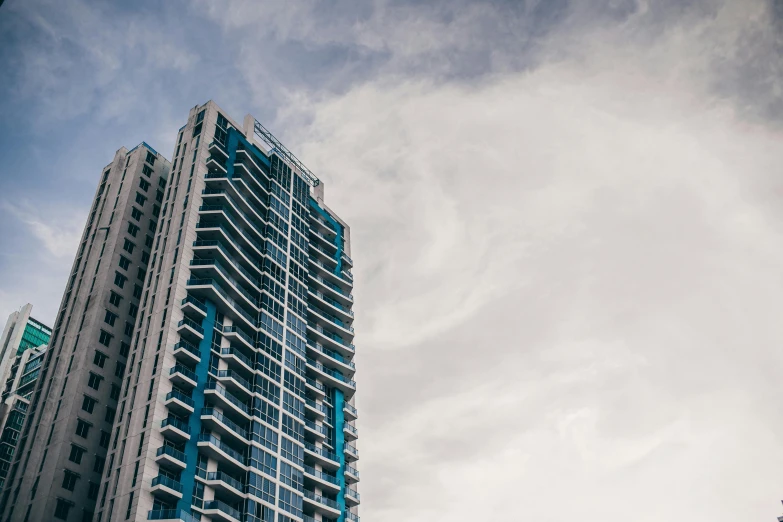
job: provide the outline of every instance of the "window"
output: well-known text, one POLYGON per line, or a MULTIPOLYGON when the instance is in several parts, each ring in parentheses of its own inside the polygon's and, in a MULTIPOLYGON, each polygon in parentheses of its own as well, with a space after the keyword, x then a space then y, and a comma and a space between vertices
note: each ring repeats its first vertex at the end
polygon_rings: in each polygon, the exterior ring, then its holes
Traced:
POLYGON ((124 374, 125 368, 125 364, 117 361, 115 371, 115 376, 122 378, 124 374))
POLYGON ((113 291, 110 291, 110 295, 109 302, 113 305, 119 307, 122 299, 122 296, 113 291))
POLYGON ((120 395, 120 386, 119 386, 115 384, 111 384, 111 388, 110 397, 113 400, 118 400, 120 395))
POLYGON ((132 207, 131 216, 134 220, 140 221, 142 217, 143 213, 143 212, 138 209, 134 207, 132 207))
POLYGON ((146 201, 146 196, 142 195, 143 194, 137 192, 136 194, 136 198, 135 199, 136 203, 143 207, 146 201))
POLYGON ((88 413, 92 413, 96 404, 97 404, 97 400, 84 394, 83 400, 82 409, 88 413))
POLYGON ((101 368, 103 368, 107 359, 107 355, 101 352, 96 350, 94 357, 93 363, 100 367, 101 368))
POLYGON ((123 341, 120 346, 120 355, 123 357, 127 357, 129 353, 130 348, 129 344, 123 341))
POLYGON ((140 266, 137 272, 137 279, 141 281, 143 281, 146 275, 146 270, 145 270, 142 268, 140 266))
POLYGON ((69 460, 77 464, 80 464, 83 456, 85 452, 85 448, 71 444, 71 451, 69 456, 69 460))
POLYGON ((105 331, 101 330, 99 338, 99 342, 103 345, 109 347, 113 336, 105 331))
POLYGON ((78 418, 77 423, 76 434, 81 437, 87 438, 91 424, 78 418))
POLYGON ((108 422, 113 422, 115 417, 116 411, 114 408, 108 407, 106 408, 105 421, 108 422))
POLYGON ((141 180, 140 178, 140 188, 146 192, 149 188, 151 184, 150 183, 150 182, 142 178, 141 180))
MULTIPOLYGON (((101 433, 99 442, 100 446, 104 448, 108 448, 110 439, 110 433, 102 430, 101 433)), ((96 457, 96 462, 94 467, 94 471, 102 472, 104 459, 100 458, 100 469, 95 469, 99 467, 99 457, 96 457)))
POLYGON ((147 248, 152 248, 153 243, 153 239, 151 236, 147 235, 145 238, 145 246, 149 247, 147 248))
POLYGON ((88 498, 92 500, 93 500, 97 499, 98 495, 99 488, 99 484, 98 484, 91 481, 87 484, 89 484, 88 489, 88 498))
POLYGON ((130 260, 121 255, 119 261, 119 265, 122 269, 127 270, 129 269, 131 263, 130 260))
POLYGON ((135 247, 135 244, 126 238, 124 241, 123 249, 132 254, 135 247))
POLYGON ((134 326, 133 323, 127 322, 125 324, 124 334, 129 337, 132 337, 133 331, 134 326))
POLYGON ((150 257, 150 256, 149 252, 145 251, 142 252, 141 262, 144 264, 148 264, 150 257))
POLYGON ((118 316, 118 315, 108 310, 106 310, 104 321, 111 326, 114 326, 115 323, 118 316))
POLYGON ((135 283, 134 288, 133 297, 137 299, 140 299, 142 295, 142 286, 135 283))
POLYGON ((63 520, 67 520, 70 509, 73 507, 74 503, 67 500, 61 498, 57 498, 57 502, 54 514, 55 518, 63 520))
POLYGON ((128 312, 131 317, 137 317, 138 311, 138 306, 133 303, 130 303, 129 306, 129 312, 128 312))
POLYGON ((136 236, 140 228, 139 226, 131 222, 128 222, 128 229, 127 229, 129 234, 134 237, 136 236))
POLYGON ((127 281, 127 277, 122 274, 118 272, 115 272, 115 277, 114 284, 118 286, 119 288, 123 288, 126 281, 127 281))
POLYGON ((103 378, 102 376, 90 372, 90 374, 88 382, 88 386, 93 389, 98 390, 100 386, 100 384, 103 378))
POLYGON ((146 160, 145 161, 151 165, 155 165, 154 164, 156 158, 152 153, 148 151, 146 156, 146 160))
POLYGON ((205 113, 205 109, 198 113, 196 123, 201 123, 204 119, 205 113))
POLYGON ((74 491, 75 486, 77 481, 80 477, 80 475, 72 472, 68 470, 65 470, 62 485, 63 488, 69 491, 74 491))

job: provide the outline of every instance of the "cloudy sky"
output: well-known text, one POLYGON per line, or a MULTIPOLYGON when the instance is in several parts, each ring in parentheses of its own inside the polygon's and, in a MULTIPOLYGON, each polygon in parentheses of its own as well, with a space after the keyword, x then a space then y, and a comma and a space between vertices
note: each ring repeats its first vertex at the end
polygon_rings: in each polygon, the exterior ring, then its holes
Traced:
POLYGON ((0 217, 0 315, 31 301, 40 320, 53 321, 99 173, 118 148, 145 140, 168 157, 189 108, 212 98, 238 120, 250 112, 270 128, 325 182, 327 203, 352 226, 357 302, 362 515, 364 521, 715 522, 771 521, 783 511, 783 321, 783 3, 771 0, 411 1, 155 1, 7 0, 0 9, 0 217))

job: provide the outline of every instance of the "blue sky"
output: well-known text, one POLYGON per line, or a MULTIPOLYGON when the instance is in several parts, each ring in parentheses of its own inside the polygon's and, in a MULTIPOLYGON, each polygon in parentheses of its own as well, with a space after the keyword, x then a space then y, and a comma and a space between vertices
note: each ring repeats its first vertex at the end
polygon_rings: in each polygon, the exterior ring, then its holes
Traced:
POLYGON ((146 141, 168 157, 190 107, 212 98, 236 119, 253 113, 325 182, 327 203, 351 225, 356 277, 362 516, 369 521, 495 520, 676 522, 774 520, 783 494, 783 423, 779 408, 783 337, 779 317, 783 304, 783 183, 780 178, 783 107, 783 39, 780 2, 697 0, 343 2, 226 0, 107 2, 80 0, 6 0, 0 11, 0 215, 5 226, 0 253, 0 315, 31 301, 38 319, 53 320, 98 176, 118 148, 146 141))

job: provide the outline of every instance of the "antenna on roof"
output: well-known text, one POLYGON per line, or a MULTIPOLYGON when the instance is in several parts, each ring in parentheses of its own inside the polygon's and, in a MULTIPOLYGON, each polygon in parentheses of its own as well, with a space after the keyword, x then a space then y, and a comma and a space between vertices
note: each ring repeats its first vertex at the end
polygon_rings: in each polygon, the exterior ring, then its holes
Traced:
POLYGON ((301 173, 312 187, 316 187, 320 184, 320 180, 292 153, 267 129, 257 120, 255 120, 254 129, 254 133, 268 145, 273 148, 276 153, 281 156, 301 173))

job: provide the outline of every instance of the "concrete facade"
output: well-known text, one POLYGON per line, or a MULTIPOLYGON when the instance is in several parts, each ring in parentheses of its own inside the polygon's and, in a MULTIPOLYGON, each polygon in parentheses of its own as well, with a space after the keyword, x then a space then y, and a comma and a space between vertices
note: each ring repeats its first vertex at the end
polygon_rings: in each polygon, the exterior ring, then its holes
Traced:
POLYGON ((0 512, 4 521, 91 520, 104 465, 136 317, 170 163, 144 142, 130 151, 123 147, 117 151, 113 161, 101 171, 99 183, 58 313, 49 349, 46 354, 12 467, 0 501, 0 512))

